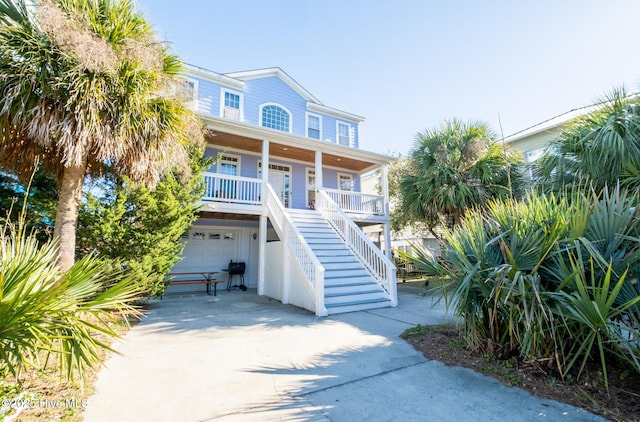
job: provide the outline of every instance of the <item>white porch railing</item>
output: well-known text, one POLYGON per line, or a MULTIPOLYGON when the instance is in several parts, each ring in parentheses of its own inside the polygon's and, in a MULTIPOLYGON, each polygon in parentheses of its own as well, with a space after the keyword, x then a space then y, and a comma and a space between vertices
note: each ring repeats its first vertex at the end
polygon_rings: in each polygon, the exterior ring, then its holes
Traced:
POLYGON ((324 299, 324 277, 325 269, 315 255, 303 236, 296 227, 285 210, 278 196, 270 185, 266 183, 265 194, 265 205, 272 224, 274 228, 284 243, 285 251, 289 253, 293 262, 297 264, 299 268, 306 277, 303 281, 305 289, 315 305, 315 314, 318 316, 327 316, 328 312, 325 306, 324 299))
POLYGON ((376 195, 333 189, 323 189, 337 206, 346 212, 369 215, 385 215, 384 197, 380 195, 376 195))
POLYGON ((316 208, 323 216, 334 228, 353 252, 361 261, 379 285, 389 294, 389 298, 392 306, 397 306, 396 273, 396 269, 393 264, 382 252, 346 214, 332 199, 325 190, 317 191, 316 200, 316 208))
POLYGON ((262 181, 259 179, 205 172, 203 173, 205 188, 205 192, 202 200, 209 201, 229 202, 252 205, 261 205, 261 193, 262 181))

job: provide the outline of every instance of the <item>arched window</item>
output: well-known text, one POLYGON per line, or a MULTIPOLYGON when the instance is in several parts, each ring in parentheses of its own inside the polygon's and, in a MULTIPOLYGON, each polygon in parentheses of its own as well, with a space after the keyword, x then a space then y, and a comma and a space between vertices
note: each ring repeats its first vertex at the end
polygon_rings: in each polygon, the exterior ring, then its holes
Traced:
POLYGON ((287 110, 280 106, 272 104, 262 106, 261 111, 261 125, 264 127, 270 128, 286 132, 291 132, 291 127, 290 123, 291 121, 290 114, 287 110))

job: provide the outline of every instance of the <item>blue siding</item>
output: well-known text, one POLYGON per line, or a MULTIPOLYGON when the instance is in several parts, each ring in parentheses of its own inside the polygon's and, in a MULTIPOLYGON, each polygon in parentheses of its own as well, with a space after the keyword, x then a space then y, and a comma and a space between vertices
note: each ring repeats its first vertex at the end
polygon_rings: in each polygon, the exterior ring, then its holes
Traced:
POLYGON ((353 128, 354 132, 354 147, 357 148, 359 144, 358 139, 358 124, 351 121, 345 119, 341 119, 326 115, 322 115, 323 117, 322 132, 323 130, 323 140, 328 141, 335 144, 337 143, 337 122, 345 123, 349 125, 353 128))
POLYGON ((245 121, 261 126, 259 111, 262 104, 267 103, 275 103, 280 105, 287 109, 291 114, 292 124, 292 132, 305 137, 305 122, 306 100, 279 78, 274 76, 265 78, 255 79, 245 81, 245 121))
MULTIPOLYGON (((245 122, 260 126, 260 105, 267 103, 274 103, 283 106, 291 113, 292 125, 292 133, 306 137, 306 100, 282 80, 275 76, 246 80, 243 90, 227 86, 199 77, 188 75, 187 78, 198 81, 198 112, 207 115, 220 116, 221 89, 223 88, 243 94, 243 103, 244 115, 241 120, 245 122)), ((326 142, 337 143, 337 121, 348 123, 354 128, 354 147, 359 149, 359 132, 358 123, 344 119, 340 119, 326 114, 310 111, 312 113, 322 116, 322 139, 318 142, 326 142)))
POLYGON ((221 85, 205 79, 189 76, 190 78, 198 81, 198 104, 197 111, 202 114, 219 116, 220 112, 220 91, 221 85))

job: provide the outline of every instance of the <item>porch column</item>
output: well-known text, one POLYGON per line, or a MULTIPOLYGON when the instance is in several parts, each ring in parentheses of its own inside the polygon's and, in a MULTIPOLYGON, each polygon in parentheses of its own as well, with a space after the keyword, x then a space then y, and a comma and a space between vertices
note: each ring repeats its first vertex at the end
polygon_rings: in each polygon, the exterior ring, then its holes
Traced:
POLYGON ((323 185, 322 162, 322 152, 318 150, 315 153, 315 179, 316 191, 321 190, 323 189, 323 185))
POLYGON ((269 167, 269 141, 265 139, 262 144, 262 179, 263 183, 267 183, 268 181, 269 167))
POLYGON ((258 278, 257 295, 264 295, 265 287, 265 273, 266 265, 265 250, 267 242, 267 216, 263 214, 260 216, 259 223, 259 251, 258 264, 259 268, 258 273, 258 278))
POLYGON ((265 283, 266 261, 265 250, 267 242, 267 218, 265 205, 266 191, 266 184, 268 183, 269 153, 269 141, 265 139, 262 145, 262 192, 261 196, 262 208, 262 212, 259 221, 259 252, 258 263, 259 267, 258 272, 258 284, 257 291, 258 295, 264 295, 265 288, 264 283, 265 283))
MULTIPOLYGON (((388 164, 383 164, 381 167, 380 178, 381 192, 383 196, 383 204, 385 216, 390 216, 389 196, 388 175, 388 164)), ((391 245, 390 222, 384 223, 384 227, 385 247, 384 251, 387 258, 392 259, 391 249, 391 245)))

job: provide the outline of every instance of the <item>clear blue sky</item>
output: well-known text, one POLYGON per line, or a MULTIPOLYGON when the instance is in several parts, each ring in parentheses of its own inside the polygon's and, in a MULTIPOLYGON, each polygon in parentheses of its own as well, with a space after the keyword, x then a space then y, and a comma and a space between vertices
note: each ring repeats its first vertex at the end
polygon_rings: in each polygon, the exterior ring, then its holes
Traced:
POLYGON ((137 0, 138 7, 159 34, 185 62, 221 73, 279 66, 326 105, 366 117, 360 128, 360 148, 381 153, 408 153, 416 132, 439 125, 448 118, 485 121, 499 134, 501 125, 505 136, 572 109, 593 103, 616 87, 626 86, 629 91, 638 91, 640 85, 640 0, 529 0, 525 1, 421 0, 410 1, 338 0, 256 0, 234 1, 189 0, 179 1, 137 0))

